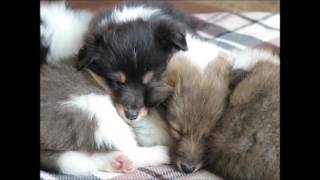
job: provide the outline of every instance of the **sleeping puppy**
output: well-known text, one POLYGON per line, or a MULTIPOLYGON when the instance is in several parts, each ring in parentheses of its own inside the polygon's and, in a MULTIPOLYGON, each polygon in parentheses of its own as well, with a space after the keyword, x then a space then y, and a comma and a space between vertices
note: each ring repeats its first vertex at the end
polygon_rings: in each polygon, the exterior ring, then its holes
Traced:
POLYGON ((112 94, 112 99, 119 114, 123 120, 130 124, 134 123, 142 119, 148 112, 149 108, 158 105, 170 94, 166 95, 167 87, 161 81, 163 74, 172 55, 181 50, 187 50, 187 45, 185 35, 187 30, 193 31, 187 16, 162 2, 150 1, 138 1, 136 2, 126 2, 116 7, 110 11, 104 11, 99 13, 92 19, 82 48, 79 53, 79 59, 78 68, 81 70, 88 69, 93 73, 100 78, 102 83, 109 88, 112 94))
MULTIPOLYGON (((167 68, 170 68, 169 72, 173 72, 184 71, 184 75, 185 74, 192 77, 196 74, 192 72, 188 72, 188 68, 177 66, 177 64, 186 63, 188 64, 188 61, 184 61, 182 60, 188 58, 195 67, 201 70, 205 69, 212 59, 217 58, 221 52, 225 51, 213 43, 195 34, 190 31, 186 31, 186 40, 189 48, 185 51, 180 51, 174 54, 171 58, 167 68), (201 58, 200 62, 198 58, 201 58), (171 61, 175 61, 172 64, 171 61)), ((148 146, 158 144, 169 145, 172 143, 171 139, 168 134, 168 128, 166 123, 164 123, 163 119, 166 115, 166 102, 162 101, 159 105, 152 109, 152 111, 157 111, 156 116, 149 117, 144 118, 140 121, 134 121, 134 123, 130 123, 137 137, 139 143, 144 146, 148 146), (147 134, 149 138, 145 138, 147 134)), ((169 97, 169 95, 172 95, 173 85, 167 82, 166 78, 161 80, 159 84, 152 93, 159 92, 155 94, 158 98, 165 97, 169 97)), ((164 73, 164 77, 169 77, 166 74, 167 69, 164 73)))
POLYGON ((279 58, 265 51, 253 49, 234 53, 231 58, 219 57, 214 60, 202 71, 192 63, 192 60, 184 59, 170 62, 166 77, 168 83, 175 87, 174 94, 167 104, 167 120, 170 127, 169 131, 173 139, 170 156, 177 169, 187 173, 194 172, 203 167, 226 179, 279 179, 280 170, 280 152, 279 139, 280 135, 279 104, 279 58))
POLYGON ((45 2, 41 2, 41 40, 40 45, 41 53, 40 64, 46 63, 53 64, 65 59, 69 59, 76 54, 80 55, 77 65, 80 70, 85 69, 90 69, 94 74, 102 79, 102 83, 108 86, 113 94, 113 100, 121 117, 128 123, 141 119, 148 113, 148 108, 156 105, 163 101, 166 97, 166 92, 168 88, 160 82, 162 75, 171 56, 180 50, 186 50, 187 46, 185 36, 185 31, 194 32, 195 26, 190 17, 172 7, 171 5, 164 2, 150 1, 129 1, 120 5, 109 11, 103 11, 97 14, 93 18, 91 13, 83 11, 76 11, 66 6, 65 2, 57 2, 53 3, 45 2), (78 51, 82 45, 81 52, 78 51))
POLYGON ((225 60, 221 57, 217 57, 214 61, 210 62, 204 69, 199 68, 192 60, 185 56, 185 57, 173 59, 168 66, 165 77, 167 83, 176 88, 172 96, 166 103, 165 119, 167 120, 169 128, 169 133, 173 141, 170 150, 171 161, 179 170, 187 173, 194 172, 203 166, 203 156, 205 152, 205 147, 206 141, 204 138, 211 130, 212 124, 219 119, 223 112, 229 92, 228 82, 230 77, 231 65, 229 61, 225 60))
MULTIPOLYGON (((41 144, 40 151, 41 168, 66 174, 81 175, 87 175, 99 170, 106 171, 119 171, 126 172, 134 168, 159 164, 170 163, 166 145, 169 143, 167 131, 164 131, 165 125, 161 118, 153 108, 171 94, 171 88, 161 81, 162 75, 166 68, 167 63, 174 52, 187 49, 184 32, 186 27, 180 22, 175 22, 170 15, 174 16, 177 12, 165 10, 155 5, 140 5, 129 3, 127 5, 123 5, 106 14, 98 15, 92 21, 78 57, 72 58, 79 47, 75 45, 71 54, 69 50, 59 55, 58 51, 52 51, 52 46, 57 45, 59 41, 53 41, 54 37, 60 37, 58 31, 50 31, 55 33, 42 33, 43 50, 44 63, 41 68, 40 80, 41 88, 41 134, 40 138, 41 144), (119 21, 118 17, 122 18, 129 17, 129 21, 119 21), (138 17, 127 16, 133 11, 138 17)), ((82 44, 81 36, 74 37, 72 33, 65 37, 70 40, 72 45, 82 44)), ((50 18, 42 27, 55 27, 50 25, 50 18)), ((59 12, 68 14, 66 8, 59 12)), ((42 13, 46 15, 46 10, 42 9, 42 13)), ((49 12, 47 18, 51 17, 49 12)))

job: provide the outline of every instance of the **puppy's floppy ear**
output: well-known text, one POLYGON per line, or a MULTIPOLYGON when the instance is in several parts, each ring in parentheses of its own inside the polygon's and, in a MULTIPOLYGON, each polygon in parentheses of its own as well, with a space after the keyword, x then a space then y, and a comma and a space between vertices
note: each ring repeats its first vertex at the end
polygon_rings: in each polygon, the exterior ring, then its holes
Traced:
POLYGON ((160 82, 161 83, 156 83, 151 86, 147 91, 146 97, 145 100, 145 105, 148 107, 153 107, 158 105, 163 102, 170 96, 173 94, 173 88, 170 86, 164 83, 160 82))
POLYGON ((153 23, 154 32, 155 38, 159 43, 162 48, 168 50, 183 50, 183 51, 187 50, 186 34, 184 25, 181 23, 177 22, 167 19, 162 19, 164 20, 157 21, 153 23))

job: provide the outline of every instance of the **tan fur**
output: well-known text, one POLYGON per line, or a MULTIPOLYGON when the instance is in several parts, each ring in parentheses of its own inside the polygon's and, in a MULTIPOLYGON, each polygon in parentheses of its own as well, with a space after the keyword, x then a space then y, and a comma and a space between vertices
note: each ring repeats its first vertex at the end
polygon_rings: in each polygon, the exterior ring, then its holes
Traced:
POLYGON ((87 70, 87 71, 96 83, 100 86, 105 90, 107 90, 105 91, 109 93, 107 94, 111 94, 111 93, 108 87, 103 79, 98 75, 92 71, 88 69, 87 70))
POLYGON ((117 82, 118 81, 122 83, 125 83, 126 81, 126 77, 124 73, 122 72, 117 72, 116 75, 117 82))
POLYGON ((197 166, 202 165, 202 156, 204 152, 202 148, 197 148, 204 145, 205 143, 204 137, 208 136, 215 122, 222 114, 226 101, 226 97, 228 94, 228 82, 231 66, 227 61, 221 58, 209 65, 203 74, 199 70, 198 68, 189 63, 188 59, 175 59, 170 62, 167 69, 166 78, 167 82, 175 87, 175 92, 169 104, 169 110, 167 118, 169 121, 179 125, 180 127, 175 126, 174 128, 180 132, 176 133, 172 130, 170 131, 176 141, 173 145, 172 149, 176 149, 172 153, 173 162, 178 161, 178 169, 180 163, 185 164, 196 164, 197 166), (186 155, 185 158, 180 158, 181 153, 182 154, 186 155))
POLYGON ((152 73, 154 72, 150 71, 146 73, 145 73, 142 80, 143 83, 146 84, 152 79, 154 74, 152 73))
POLYGON ((220 58, 210 63, 203 74, 186 60, 175 60, 169 63, 168 70, 166 77, 168 84, 175 86, 175 92, 169 103, 168 108, 167 120, 172 123, 179 132, 172 135, 172 130, 170 130, 174 142, 171 148, 171 153, 172 161, 181 171, 181 163, 198 169, 200 165, 207 164, 209 170, 227 179, 279 179, 280 170, 280 119, 279 115, 280 109, 279 71, 279 66, 266 61, 257 63, 244 79, 242 79, 234 88, 230 93, 229 86, 230 80, 233 78, 230 66, 224 58, 220 58))
POLYGON ((255 66, 255 67, 252 71, 248 76, 245 81, 240 82, 239 84, 231 96, 230 100, 230 104, 234 106, 244 104, 254 100, 252 99, 258 97, 258 93, 264 93, 262 92, 268 90, 268 86, 270 86, 272 82, 279 78, 279 66, 269 62, 258 62, 255 66))
POLYGON ((258 62, 246 78, 237 85, 230 97, 230 104, 224 114, 211 134, 210 141, 210 155, 209 153, 211 171, 217 172, 223 176, 234 179, 280 179, 280 101, 280 79, 279 66, 268 62, 258 62))

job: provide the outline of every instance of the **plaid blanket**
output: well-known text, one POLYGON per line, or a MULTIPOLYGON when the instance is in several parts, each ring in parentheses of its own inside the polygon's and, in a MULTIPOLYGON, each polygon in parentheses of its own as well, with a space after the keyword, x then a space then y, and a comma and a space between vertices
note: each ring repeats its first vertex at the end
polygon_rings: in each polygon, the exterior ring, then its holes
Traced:
POLYGON ((243 49, 248 47, 252 47, 263 48, 271 50, 275 53, 280 54, 280 17, 278 13, 258 12, 244 12, 240 13, 234 12, 215 12, 217 13, 203 14, 196 14, 194 15, 197 26, 200 34, 209 39, 228 52, 234 49, 243 49))
MULTIPOLYGON (((257 47, 269 49, 275 53, 280 54, 280 17, 278 13, 277 14, 265 12, 241 12, 243 13, 230 12, 224 11, 226 12, 219 12, 203 14, 195 14, 193 17, 200 33, 214 43, 221 47, 227 52, 228 52, 234 49, 242 49, 248 47, 257 47)), ((208 180, 219 179, 218 177, 204 170, 201 170, 195 173, 189 174, 185 174, 177 171, 170 166, 163 165, 161 166, 140 168, 132 172, 126 174, 114 173, 106 173, 102 172, 88 177, 80 177, 57 174, 53 174, 42 171, 40 173, 41 180, 77 180, 81 179, 92 180, 100 180, 105 179, 122 180, 149 179, 147 180, 164 179, 187 179, 208 180)))

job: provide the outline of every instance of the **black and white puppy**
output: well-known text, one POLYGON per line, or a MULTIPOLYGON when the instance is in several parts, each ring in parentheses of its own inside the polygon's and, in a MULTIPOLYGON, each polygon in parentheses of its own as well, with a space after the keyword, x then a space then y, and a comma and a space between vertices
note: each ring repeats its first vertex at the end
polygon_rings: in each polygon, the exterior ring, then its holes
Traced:
POLYGON ((163 2, 147 1, 127 2, 118 6, 110 11, 102 12, 92 19, 88 32, 84 41, 84 45, 79 54, 79 69, 88 69, 101 78, 106 85, 110 88, 113 101, 119 114, 127 123, 131 123, 141 120, 148 113, 148 109, 162 102, 165 98, 163 91, 166 91, 160 82, 169 60, 174 53, 181 50, 187 50, 185 35, 187 29, 192 29, 191 20, 181 13, 163 2))
MULTIPOLYGON (((169 163, 168 150, 166 146, 154 146, 160 144, 165 144, 167 140, 164 134, 160 118, 157 113, 150 108, 160 103, 170 94, 170 90, 161 81, 162 75, 171 56, 178 51, 187 49, 185 37, 186 21, 180 14, 172 10, 162 8, 161 4, 151 3, 147 4, 131 3, 126 3, 114 9, 96 16, 91 22, 89 29, 84 22, 82 30, 77 37, 72 32, 60 41, 53 40, 60 35, 55 31, 40 34, 45 38, 41 52, 47 63, 42 66, 41 71, 41 157, 41 168, 74 175, 84 175, 93 173, 98 170, 107 171, 127 171, 136 167, 169 163), (68 42, 72 50, 54 51, 53 46, 59 47, 61 41, 61 48, 68 42), (78 58, 71 58, 82 43, 84 43, 78 58), (147 131, 134 130, 142 126, 151 128, 147 131), (83 42, 81 38, 84 32, 88 33, 83 42), (58 63, 61 59, 69 59, 58 63), (75 66, 79 69, 86 71, 78 71, 75 66), (152 147, 140 147, 140 145, 152 147)), ((50 14, 43 21, 43 27, 49 27, 51 21, 46 21, 50 14)), ((68 14, 69 10, 61 8, 62 12, 68 14)), ((48 32, 48 28, 41 32, 48 32)))

